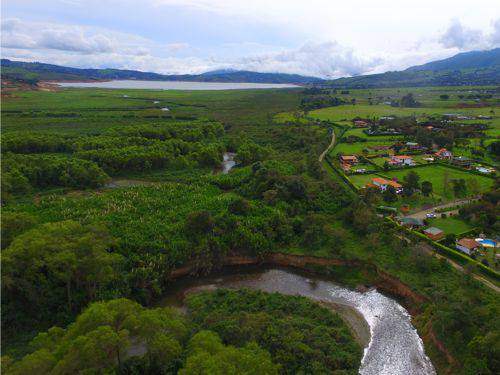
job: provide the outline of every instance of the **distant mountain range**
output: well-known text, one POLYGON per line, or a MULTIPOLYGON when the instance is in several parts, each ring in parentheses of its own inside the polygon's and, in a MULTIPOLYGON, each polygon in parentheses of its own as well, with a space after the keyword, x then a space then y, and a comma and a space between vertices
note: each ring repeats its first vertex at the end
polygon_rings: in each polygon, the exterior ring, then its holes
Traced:
POLYGON ((378 74, 357 76, 332 80, 325 83, 328 87, 349 88, 371 88, 394 87, 427 86, 450 86, 473 85, 496 85, 500 84, 500 48, 486 51, 476 51, 461 53, 449 58, 411 67, 403 71, 395 71, 378 74))
POLYGON ((34 84, 43 80, 60 80, 79 81, 129 79, 140 80, 175 81, 228 82, 274 83, 289 83, 305 85, 318 85, 337 88, 369 88, 425 86, 496 85, 500 84, 500 48, 487 51, 477 51, 461 53, 449 58, 411 67, 403 71, 396 71, 379 74, 357 76, 332 80, 325 80, 315 77, 309 77, 295 74, 275 73, 262 73, 229 69, 222 69, 195 75, 188 74, 180 75, 164 75, 156 73, 116 69, 82 69, 35 62, 27 62, 13 61, 6 59, 1 60, 2 69, 1 74, 2 79, 20 81, 34 84))
POLYGON ((279 83, 312 84, 322 82, 321 78, 303 76, 295 74, 275 73, 262 73, 247 71, 241 71, 228 69, 212 71, 197 75, 186 74, 184 75, 164 75, 156 73, 146 72, 131 70, 109 69, 80 69, 36 62, 27 62, 13 61, 6 59, 1 60, 2 69, 1 73, 2 79, 7 79, 23 81, 30 83, 53 80, 58 81, 67 80, 71 81, 94 80, 145 80, 170 81, 226 82, 269 83, 279 83))

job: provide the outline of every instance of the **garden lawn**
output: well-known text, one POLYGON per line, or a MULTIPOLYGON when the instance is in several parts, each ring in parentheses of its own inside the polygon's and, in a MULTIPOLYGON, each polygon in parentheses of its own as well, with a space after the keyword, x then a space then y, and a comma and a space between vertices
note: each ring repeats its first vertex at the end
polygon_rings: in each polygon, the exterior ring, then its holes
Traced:
POLYGON ((363 188, 371 179, 377 177, 381 177, 374 174, 360 174, 356 175, 352 175, 348 176, 352 183, 359 188, 363 188))
MULTIPOLYGON (((388 171, 384 171, 383 174, 390 178, 396 178, 401 182, 411 169, 420 176, 420 183, 424 181, 430 181, 433 186, 433 192, 446 198, 453 198, 453 190, 451 180, 456 179, 464 179, 469 183, 471 182, 467 180, 475 180, 478 191, 476 193, 488 191, 494 184, 494 179, 451 168, 449 168, 443 165, 431 165, 416 168, 388 171), (448 180, 448 188, 445 187, 445 180, 448 180)), ((474 195, 474 191, 469 191, 467 195, 474 195)))
POLYGON ((446 218, 441 218, 439 217, 434 219, 430 219, 429 222, 430 226, 439 228, 445 232, 445 234, 455 234, 457 235, 466 232, 474 228, 467 223, 456 216, 450 216, 446 218))

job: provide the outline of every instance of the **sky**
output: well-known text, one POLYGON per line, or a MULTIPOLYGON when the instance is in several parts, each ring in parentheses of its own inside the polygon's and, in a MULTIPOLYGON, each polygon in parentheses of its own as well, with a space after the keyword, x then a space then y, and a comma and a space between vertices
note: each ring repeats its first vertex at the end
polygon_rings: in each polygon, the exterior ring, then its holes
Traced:
POLYGON ((492 49, 500 46, 500 1, 426 0, 413 1, 397 0, 351 0, 347 1, 321 0, 87 0, 1 0, 1 58, 28 61, 37 61, 75 67, 111 68, 130 69, 168 74, 200 73, 217 69, 230 69, 290 73, 330 78, 399 70, 466 51, 492 49))

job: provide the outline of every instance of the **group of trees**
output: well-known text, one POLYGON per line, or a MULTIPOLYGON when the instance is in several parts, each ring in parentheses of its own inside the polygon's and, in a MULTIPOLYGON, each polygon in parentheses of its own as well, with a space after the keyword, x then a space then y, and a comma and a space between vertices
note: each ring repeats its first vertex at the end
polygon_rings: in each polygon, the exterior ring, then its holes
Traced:
POLYGON ((333 373, 337 371, 348 374, 357 373, 361 356, 361 348, 353 339, 348 329, 340 318, 326 309, 302 297, 281 295, 243 289, 234 291, 221 289, 214 292, 197 294, 190 297, 188 303, 190 313, 194 322, 203 328, 215 331, 228 344, 240 347, 255 342, 264 349, 268 350, 273 361, 283 369, 283 373, 333 373))
POLYGON ((484 228, 484 230, 495 235, 499 232, 498 211, 498 203, 500 199, 500 190, 497 188, 490 192, 484 193, 478 201, 475 201, 459 209, 460 217, 469 222, 474 226, 484 228))
MULTIPOLYGON (((4 203, 14 194, 19 194, 34 189, 41 189, 49 187, 96 188, 105 184, 109 179, 108 174, 117 174, 126 171, 142 171, 161 168, 180 169, 187 169, 195 167, 215 167, 221 163, 224 146, 220 140, 225 131, 219 123, 194 121, 189 123, 169 124, 160 126, 148 125, 127 126, 91 136, 63 136, 52 134, 12 133, 2 136, 2 155, 3 159, 2 178, 2 199, 4 203)), ((247 153, 247 158, 252 160, 254 149, 250 148, 247 153)), ((268 152, 260 157, 265 158, 268 152)))
POLYGON ((341 105, 346 104, 346 101, 342 99, 335 96, 325 95, 310 95, 304 96, 301 100, 300 107, 304 112, 308 112, 312 110, 328 107, 338 106, 341 105))
POLYGON ((302 297, 287 296, 247 290, 234 291, 219 290, 190 296, 188 316, 169 308, 147 309, 135 302, 124 298, 92 303, 67 328, 53 327, 35 337, 31 343, 32 352, 17 361, 7 356, 2 357, 2 370, 7 375, 41 374, 110 373, 137 374, 252 374, 275 375, 279 373, 307 373, 340 372, 351 375, 357 372, 361 356, 361 348, 354 341, 347 327, 340 318, 326 309, 302 297))
POLYGON ((12 195, 27 192, 34 188, 43 188, 51 186, 57 186, 77 188, 96 188, 102 186, 109 180, 109 176, 94 162, 75 158, 69 158, 53 155, 49 156, 41 155, 25 155, 9 153, 3 155, 2 178, 2 202, 7 201, 12 195))
POLYGON ((79 152, 74 155, 78 158, 87 159, 93 161, 110 174, 122 173, 128 171, 140 171, 163 168, 178 169, 189 168, 190 165, 198 165, 213 167, 218 166, 222 160, 223 148, 222 144, 212 144, 204 145, 200 143, 191 143, 179 140, 159 142, 153 145, 145 146, 131 146, 120 148, 101 149, 84 151, 79 152))
POLYGON ((46 319, 51 320, 66 316, 70 316, 91 301, 109 294, 118 289, 122 279, 120 272, 124 260, 122 256, 112 251, 115 241, 106 228, 99 225, 83 225, 74 221, 65 221, 35 226, 31 219, 14 214, 7 214, 11 217, 2 221, 11 224, 7 229, 8 240, 12 241, 8 247, 2 251, 1 265, 2 269, 2 324, 12 330, 20 322, 32 319, 46 319), (24 232, 12 240, 13 235, 24 230, 24 232))

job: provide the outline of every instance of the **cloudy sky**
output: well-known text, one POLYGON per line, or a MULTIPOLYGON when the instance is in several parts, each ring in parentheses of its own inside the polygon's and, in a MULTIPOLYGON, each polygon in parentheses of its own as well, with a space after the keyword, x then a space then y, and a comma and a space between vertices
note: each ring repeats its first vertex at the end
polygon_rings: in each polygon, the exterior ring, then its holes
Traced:
POLYGON ((165 73, 199 73, 214 69, 229 68, 269 72, 284 72, 332 78, 402 69, 436 59, 450 56, 463 51, 500 47, 500 0, 483 0, 479 2, 456 0, 423 0, 415 1, 391 0, 351 0, 347 1, 321 0, 45 0, 2 0, 1 26, 2 57, 16 60, 35 61, 78 67, 111 67, 165 73))

